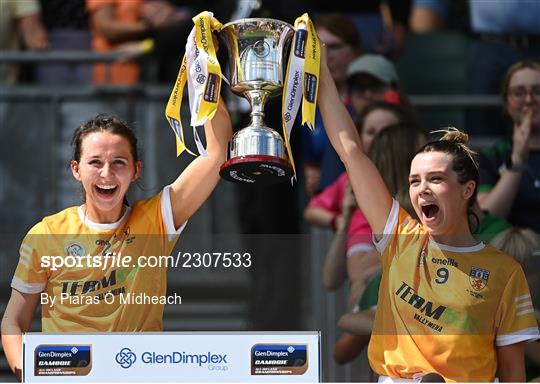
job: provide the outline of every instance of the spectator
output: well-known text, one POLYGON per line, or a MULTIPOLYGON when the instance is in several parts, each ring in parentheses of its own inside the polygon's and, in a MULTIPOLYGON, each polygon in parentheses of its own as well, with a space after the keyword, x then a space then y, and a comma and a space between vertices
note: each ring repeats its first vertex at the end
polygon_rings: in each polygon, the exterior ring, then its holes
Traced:
POLYGON ((347 77, 347 70, 351 62, 356 58, 362 54, 362 48, 360 38, 350 18, 341 14, 334 13, 317 16, 315 23, 320 40, 326 47, 328 64, 339 91, 342 99, 346 99, 347 93, 346 83, 347 77))
MULTIPOLYGON (((125 49, 127 57, 139 55, 141 47, 144 52, 153 48, 153 41, 147 40, 141 45, 142 41, 150 36, 153 31, 169 26, 177 21, 185 21, 188 16, 184 13, 178 13, 173 6, 164 0, 132 0, 128 1, 116 0, 86 0, 86 5, 90 14, 91 28, 93 36, 92 45, 95 52, 106 52, 116 49, 125 49)), ((138 83, 140 70, 138 65, 134 63, 116 63, 112 64, 95 64, 93 78, 95 84, 121 84, 126 85, 138 83)))
POLYGON ((347 70, 347 80, 349 101, 356 115, 361 114, 365 106, 375 100, 382 100, 386 97, 391 99, 394 98, 396 103, 401 103, 403 98, 398 95, 392 94, 388 94, 389 91, 397 92, 397 88, 399 80, 397 73, 393 64, 383 56, 379 55, 366 54, 360 57, 351 63, 347 70))
MULTIPOLYGON (((538 255, 533 256, 540 251, 540 235, 530 229, 514 227, 500 233, 492 241, 490 244, 512 256, 523 266, 531 294, 533 304, 536 308, 535 312, 537 320, 540 324, 540 311, 538 310, 540 302, 540 273, 538 255)), ((526 369, 527 381, 540 381, 540 342, 536 341, 525 345, 526 369)))
POLYGON ((509 220, 513 225, 530 228, 540 233, 540 66, 539 62, 522 61, 513 65, 508 71, 503 82, 502 93, 505 109, 513 123, 512 141, 504 140, 494 147, 484 153, 480 159, 481 178, 478 198, 482 208, 494 214, 509 220))
MULTIPOLYGON (((20 1, 0 0, 0 51, 5 50, 20 50, 20 40, 26 48, 32 50, 43 50, 47 48, 48 44, 48 39, 46 31, 41 20, 39 3, 35 0, 20 1)), ((17 82, 18 78, 18 68, 15 66, 10 66, 0 65, 0 84, 13 84, 17 82)))
MULTIPOLYGON (((321 15, 315 19, 315 24, 321 42, 327 46, 328 62, 334 79, 338 87, 342 101, 347 102, 347 69, 349 64, 362 53, 361 42, 355 26, 351 19, 344 15, 335 13, 321 15)), ((301 143, 307 195, 311 196, 330 184, 342 173, 344 169, 335 152, 329 144, 319 111, 316 115, 315 129, 311 133, 307 128, 302 131, 301 143)))
MULTIPOLYGON (((92 49, 97 52, 107 52, 116 48, 122 43, 141 40, 148 36, 151 26, 141 18, 142 8, 144 0, 123 1, 119 0, 87 0, 86 5, 90 15, 92 35, 92 49)), ((95 84, 134 84, 138 82, 139 76, 139 66, 134 63, 122 63, 108 64, 100 63, 94 65, 93 78, 95 84)))
MULTIPOLYGON (((530 229, 516 227, 512 227, 498 234, 492 240, 490 244, 514 257, 518 262, 524 266, 526 266, 529 259, 535 251, 540 251, 540 239, 539 235, 530 229)), ((532 290, 533 293, 538 291, 532 290)))
MULTIPOLYGON (((88 15, 85 8, 85 0, 71 0, 67 2, 62 0, 41 0, 42 16, 49 38, 49 51, 84 50, 91 51, 91 35, 88 23, 88 15)), ((35 80, 37 83, 50 85, 61 84, 69 84, 73 85, 82 84, 90 84, 92 79, 92 66, 89 64, 76 64, 72 63, 64 64, 41 64, 37 63, 35 70, 35 80)))
MULTIPOLYGON (((85 7, 85 0, 74 0, 67 2, 59 0, 41 0, 42 14, 42 18, 49 37, 48 51, 83 50, 91 51, 91 36, 88 25, 88 17, 85 7)), ((51 85, 58 84, 87 84, 91 83, 91 73, 92 67, 88 64, 43 64, 37 63, 35 69, 35 82, 42 84, 47 84, 51 85)))

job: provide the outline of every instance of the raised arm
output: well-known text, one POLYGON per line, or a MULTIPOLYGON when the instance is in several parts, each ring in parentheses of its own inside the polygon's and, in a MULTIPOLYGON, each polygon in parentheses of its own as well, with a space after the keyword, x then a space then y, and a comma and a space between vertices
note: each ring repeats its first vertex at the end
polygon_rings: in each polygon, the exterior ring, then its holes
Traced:
POLYGON ((510 213, 516 197, 518 193, 522 176, 523 166, 527 161, 529 153, 529 143, 531 135, 532 113, 532 109, 530 109, 521 123, 516 125, 513 132, 513 141, 511 157, 512 164, 514 164, 515 169, 508 169, 501 173, 500 178, 490 192, 478 193, 478 200, 482 209, 487 210, 493 214, 506 219, 510 213))
POLYGON ((21 380, 22 366, 22 332, 26 332, 30 327, 39 298, 39 294, 25 294, 13 289, 12 293, 2 320, 1 328, 2 340, 2 344, 9 366, 19 381, 21 380))
POLYGON ((321 66, 318 102, 327 134, 333 146, 345 165, 359 207, 363 212, 374 233, 378 234, 382 233, 392 205, 392 198, 382 178, 377 169, 371 161, 363 152, 358 134, 349 113, 341 101, 337 90, 326 63, 323 58, 321 66))
POLYGON ((189 165, 171 185, 170 195, 175 227, 177 228, 187 220, 196 212, 209 196, 214 189, 220 179, 219 172, 220 166, 226 159, 227 144, 232 134, 232 128, 230 118, 227 110, 224 101, 220 99, 217 111, 213 119, 205 124, 205 130, 208 157, 199 156, 189 165))

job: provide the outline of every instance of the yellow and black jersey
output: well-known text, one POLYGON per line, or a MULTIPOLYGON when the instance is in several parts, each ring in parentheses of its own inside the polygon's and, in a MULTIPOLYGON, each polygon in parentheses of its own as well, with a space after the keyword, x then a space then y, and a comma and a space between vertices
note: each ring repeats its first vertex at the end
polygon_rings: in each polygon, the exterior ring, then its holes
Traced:
POLYGON ((471 247, 453 247, 437 243, 431 239, 420 222, 412 218, 394 201, 383 235, 376 244, 381 256, 383 274, 379 290, 379 298, 375 323, 368 351, 371 367, 380 375, 398 378, 407 378, 431 372, 438 372, 448 381, 494 381, 497 367, 496 347, 540 338, 528 287, 522 268, 513 258, 494 248, 480 243, 471 247))
POLYGON ((135 304, 128 299, 134 295, 145 294, 150 297, 166 295, 166 264, 156 267, 141 267, 140 257, 170 255, 180 233, 185 225, 178 229, 174 228, 169 186, 156 196, 136 203, 131 207, 125 207, 125 211, 119 222, 108 224, 94 223, 86 217, 83 206, 71 207, 51 216, 46 217, 29 231, 21 245, 19 262, 11 286, 22 293, 39 294, 47 303, 42 304, 42 330, 46 332, 117 331, 158 331, 162 329, 163 304, 135 304))

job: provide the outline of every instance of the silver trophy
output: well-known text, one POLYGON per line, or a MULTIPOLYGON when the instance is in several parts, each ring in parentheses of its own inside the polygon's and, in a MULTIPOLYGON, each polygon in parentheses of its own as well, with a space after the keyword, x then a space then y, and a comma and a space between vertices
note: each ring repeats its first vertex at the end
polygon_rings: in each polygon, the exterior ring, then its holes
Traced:
POLYGON ((284 85, 289 49, 295 30, 290 24, 277 20, 261 18, 253 18, 235 21, 224 25, 219 34, 220 40, 228 52, 230 73, 229 82, 232 91, 248 100, 251 106, 251 124, 234 134, 229 145, 229 159, 221 166, 220 175, 227 181, 264 184, 275 184, 292 178, 293 170, 282 138, 279 133, 264 124, 264 106, 268 98, 280 95, 284 85))

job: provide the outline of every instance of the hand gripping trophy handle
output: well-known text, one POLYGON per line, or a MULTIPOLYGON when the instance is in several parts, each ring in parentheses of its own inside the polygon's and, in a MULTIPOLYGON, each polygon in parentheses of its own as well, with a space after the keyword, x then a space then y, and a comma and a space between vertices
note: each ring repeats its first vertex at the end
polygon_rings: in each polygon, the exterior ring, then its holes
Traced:
POLYGON ((220 40, 228 52, 230 75, 230 85, 233 92, 246 98, 252 107, 250 125, 235 133, 229 144, 229 159, 221 166, 220 175, 227 180, 237 182, 265 184, 273 184, 289 180, 293 175, 293 169, 287 155, 282 137, 274 130, 264 124, 264 106, 267 99, 281 94, 284 84, 287 56, 294 33, 294 28, 289 24, 278 20, 254 18, 256 19, 244 19, 229 23, 223 26, 219 34, 220 40))

